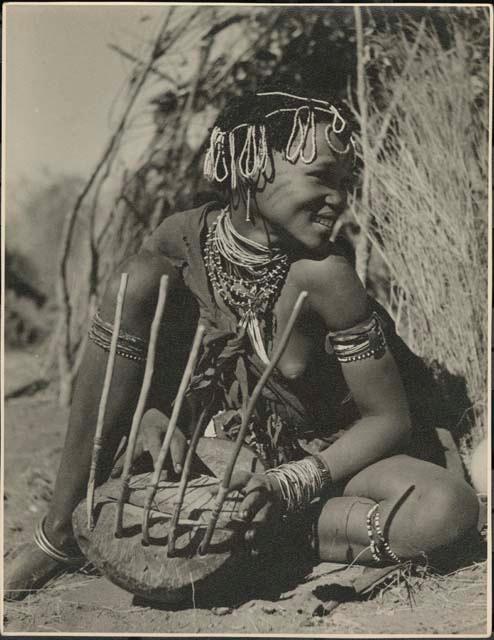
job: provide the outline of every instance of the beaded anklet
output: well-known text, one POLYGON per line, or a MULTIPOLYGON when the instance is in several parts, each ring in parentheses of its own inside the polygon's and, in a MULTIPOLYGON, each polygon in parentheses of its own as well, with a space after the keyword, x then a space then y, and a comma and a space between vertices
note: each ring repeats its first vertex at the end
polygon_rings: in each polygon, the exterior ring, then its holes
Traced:
POLYGON ((392 550, 388 542, 385 538, 380 525, 380 521, 379 504, 377 503, 368 511, 366 518, 366 526, 369 539, 372 556, 375 561, 379 563, 385 562, 400 563, 404 561, 396 554, 392 550))

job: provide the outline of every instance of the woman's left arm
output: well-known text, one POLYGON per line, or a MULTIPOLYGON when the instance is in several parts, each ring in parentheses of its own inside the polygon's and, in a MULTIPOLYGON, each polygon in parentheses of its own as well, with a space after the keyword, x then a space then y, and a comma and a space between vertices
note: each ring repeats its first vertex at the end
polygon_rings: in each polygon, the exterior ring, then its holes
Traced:
POLYGON ((331 256, 325 260, 312 265, 306 273, 310 309, 322 318, 328 330, 327 343, 333 344, 336 356, 340 361, 343 374, 361 416, 341 437, 321 454, 328 466, 334 482, 348 478, 369 465, 389 455, 408 440, 411 428, 410 416, 407 399, 398 368, 381 331, 378 318, 372 315, 365 290, 351 265, 342 256, 331 256))

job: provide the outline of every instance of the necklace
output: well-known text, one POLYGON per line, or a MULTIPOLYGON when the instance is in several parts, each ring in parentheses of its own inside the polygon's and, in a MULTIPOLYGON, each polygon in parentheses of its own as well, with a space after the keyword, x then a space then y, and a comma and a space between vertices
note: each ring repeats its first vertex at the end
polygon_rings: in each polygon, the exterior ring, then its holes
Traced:
POLYGON ((208 232, 204 250, 204 259, 207 272, 214 289, 239 318, 239 325, 246 328, 256 353, 267 364, 269 360, 263 341, 259 320, 271 312, 288 273, 289 264, 287 255, 272 250, 239 234, 233 226, 229 210, 224 208, 208 232))

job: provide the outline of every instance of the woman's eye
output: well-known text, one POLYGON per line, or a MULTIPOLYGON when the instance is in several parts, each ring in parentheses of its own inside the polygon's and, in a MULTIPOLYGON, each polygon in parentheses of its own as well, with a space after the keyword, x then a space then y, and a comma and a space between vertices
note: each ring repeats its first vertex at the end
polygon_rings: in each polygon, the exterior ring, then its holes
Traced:
POLYGON ((329 181, 330 177, 328 174, 318 173, 317 173, 308 174, 312 177, 315 178, 320 181, 325 183, 329 181))
POLYGON ((341 180, 340 184, 341 188, 348 192, 352 191, 354 186, 354 183, 352 177, 348 177, 341 180))
POLYGON ((326 186, 350 192, 353 190, 354 184, 353 178, 349 176, 339 179, 335 176, 330 173, 326 172, 315 172, 308 175, 326 186))

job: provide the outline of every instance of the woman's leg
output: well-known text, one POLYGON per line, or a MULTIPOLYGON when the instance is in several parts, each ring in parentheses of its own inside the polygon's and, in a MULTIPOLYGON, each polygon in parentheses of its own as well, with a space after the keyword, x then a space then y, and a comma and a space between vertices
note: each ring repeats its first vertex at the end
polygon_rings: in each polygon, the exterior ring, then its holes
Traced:
POLYGON ((439 466, 404 455, 396 455, 371 465, 354 476, 346 485, 343 496, 329 499, 322 509, 318 522, 319 552, 321 560, 340 562, 350 562, 358 558, 357 562, 370 565, 374 562, 371 551, 366 519, 370 509, 378 503, 381 529, 392 551, 402 559, 412 558, 424 554, 428 554, 435 549, 453 542, 475 527, 478 514, 478 505, 475 492, 467 483, 439 466))
MULTIPOLYGON (((92 453, 93 439, 106 366, 108 353, 92 342, 88 342, 86 352, 79 372, 63 451, 51 505, 45 521, 45 533, 52 545, 68 554, 80 553, 73 538, 72 523, 72 512, 79 502, 85 495, 92 453)), ((101 455, 100 471, 97 482, 102 484, 109 475, 114 455, 123 435, 128 433, 141 385, 144 365, 117 355, 113 380, 108 402, 103 435, 105 442, 101 455)), ((169 266, 160 259, 132 258, 124 268, 130 273, 122 318, 122 330, 147 340, 156 303, 160 277, 169 266)), ((25 595, 26 591, 40 585, 60 569, 60 563, 48 556, 34 542, 25 546, 12 563, 5 585, 6 598, 16 599, 25 595)), ((115 277, 109 286, 102 303, 101 314, 104 320, 112 322, 120 277, 115 277)), ((165 312, 164 333, 169 334, 178 320, 165 312)), ((171 377, 172 368, 168 368, 168 389, 162 388, 161 396, 166 396, 176 383, 171 377)))

